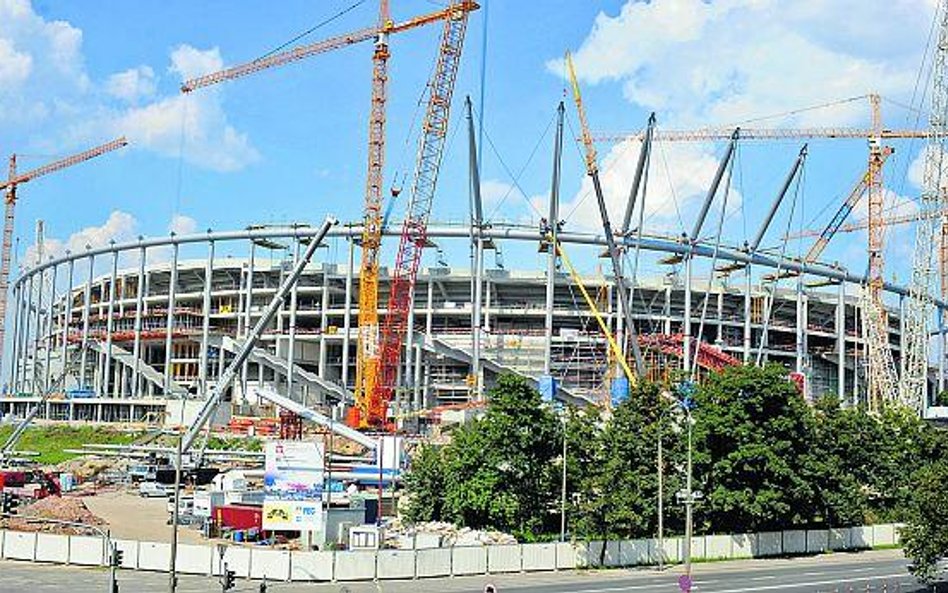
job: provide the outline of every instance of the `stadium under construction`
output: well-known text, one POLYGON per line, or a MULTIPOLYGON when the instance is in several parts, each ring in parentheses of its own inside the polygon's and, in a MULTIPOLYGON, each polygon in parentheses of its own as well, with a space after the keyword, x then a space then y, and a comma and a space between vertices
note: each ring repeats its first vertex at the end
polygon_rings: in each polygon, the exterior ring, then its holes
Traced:
MULTIPOLYGON (((12 359, 0 412, 22 417, 49 390, 54 391, 39 416, 54 420, 163 423, 174 419, 216 382, 316 229, 305 224, 147 239, 55 258, 22 274, 13 286, 12 359)), ((743 271, 686 280, 679 265, 670 265, 668 275, 640 280, 628 290, 649 377, 662 378, 685 368, 684 345, 696 347, 698 373, 745 360, 779 362, 803 379, 807 396, 835 392, 844 402, 866 402, 866 338, 859 297, 864 280, 837 267, 812 264, 775 287, 764 272, 792 274, 804 267, 799 261, 749 253, 743 248, 688 244, 672 237, 646 236, 638 239, 641 251, 679 259, 684 255, 745 266, 743 271)), ((619 372, 606 340, 569 274, 554 266, 554 271, 487 267, 481 271, 438 265, 425 268, 418 277, 392 414, 402 415, 476 400, 505 371, 539 381, 547 374, 558 380, 558 397, 574 402, 603 401, 619 372)), ((252 350, 229 394, 232 410, 245 414, 260 412, 250 390, 258 386, 274 389, 310 406, 351 405, 356 371, 358 280, 356 257, 361 228, 353 224, 332 229, 329 235, 343 257, 310 264, 252 350)), ((612 276, 600 274, 580 278, 612 332, 623 336, 624 321, 612 276)), ((537 259, 551 258, 543 229, 495 226, 478 234, 487 246, 516 241, 544 251, 537 259)), ((432 226, 428 236, 441 245, 470 243, 470 227, 432 226)), ((605 246, 601 235, 560 233, 558 240, 568 249, 605 246)), ((900 310, 888 310, 889 343, 898 360, 902 339, 900 310)), ((907 291, 897 286, 885 286, 901 303, 907 291)), ((388 273, 382 268, 381 299, 386 298, 388 273)))
POLYGON ((948 226, 937 229, 944 216, 942 157, 948 150, 944 72, 934 70, 930 129, 892 130, 882 125, 879 94, 869 94, 871 128, 658 130, 654 113, 640 133, 617 136, 592 134, 571 55, 564 59, 576 112, 595 225, 564 225, 559 212, 565 103, 557 105, 549 204, 528 224, 504 224, 484 216, 478 134, 471 99, 466 100, 468 223, 458 225, 437 224, 436 195, 469 15, 480 8, 473 0, 453 0, 447 7, 401 22, 394 22, 382 1, 378 26, 304 45, 184 81, 180 91, 190 93, 361 42, 375 42, 363 217, 340 226, 330 215, 321 227, 299 224, 151 238, 94 247, 50 259, 39 255, 8 288, 17 185, 126 146, 124 137, 23 174, 12 158, 7 193, 0 294, 0 337, 6 375, 0 413, 51 419, 186 424, 198 432, 225 400, 237 414, 272 414, 255 394, 262 390, 310 407, 338 410, 351 428, 385 430, 400 422, 484 402, 486 390, 505 372, 527 377, 548 397, 576 403, 607 403, 639 378, 693 380, 732 364, 782 363, 807 398, 831 392, 850 405, 904 404, 922 415, 945 386, 944 293, 948 280, 948 226), (740 245, 724 233, 739 141, 779 139, 860 139, 868 143, 868 166, 806 254, 788 255, 789 226, 780 235, 772 221, 796 210, 808 149, 805 143, 761 219, 743 221, 758 230, 740 245), (389 225, 389 211, 401 187, 384 196, 388 36, 433 23, 441 28, 439 50, 423 97, 414 170, 402 220, 389 225), (728 142, 685 233, 645 232, 647 203, 660 198, 648 185, 653 142, 717 141, 728 142), (888 142, 926 138, 922 192, 910 219, 884 219, 883 165, 894 150, 888 142), (612 220, 600 175, 596 142, 621 141, 638 148, 622 216, 612 220), (822 257, 823 251, 865 194, 867 204, 868 256, 858 272, 822 257), (916 244, 908 282, 901 286, 884 281, 884 227, 913 222, 916 244), (515 266, 486 265, 486 254, 517 253, 515 266))

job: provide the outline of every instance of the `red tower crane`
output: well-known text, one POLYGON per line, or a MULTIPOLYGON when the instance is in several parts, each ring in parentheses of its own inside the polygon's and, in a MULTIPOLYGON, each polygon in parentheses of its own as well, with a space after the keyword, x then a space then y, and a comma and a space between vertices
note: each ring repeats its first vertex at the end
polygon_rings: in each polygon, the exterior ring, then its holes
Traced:
POLYGON ((469 10, 465 9, 466 0, 456 0, 446 9, 452 13, 444 22, 437 64, 429 85, 429 93, 419 146, 418 158, 406 216, 404 221, 392 277, 387 315, 383 323, 380 344, 380 363, 378 379, 365 405, 352 408, 348 421, 350 425, 362 427, 381 427, 386 425, 388 405, 395 390, 401 351, 404 344, 417 275, 423 251, 428 242, 427 227, 438 178, 448 128, 452 98, 466 32, 469 10))

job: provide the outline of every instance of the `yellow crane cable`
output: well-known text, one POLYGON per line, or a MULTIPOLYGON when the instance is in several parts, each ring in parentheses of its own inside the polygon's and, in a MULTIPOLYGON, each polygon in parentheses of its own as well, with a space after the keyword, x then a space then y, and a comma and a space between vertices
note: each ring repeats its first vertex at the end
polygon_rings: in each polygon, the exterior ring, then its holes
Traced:
POLYGON ((551 235, 548 235, 548 240, 555 248, 563 263, 566 267, 574 283, 578 287, 607 341, 615 357, 619 362, 631 386, 637 385, 637 377, 628 364, 618 344, 609 329, 598 308, 585 287, 579 275, 571 263, 560 242, 551 235))

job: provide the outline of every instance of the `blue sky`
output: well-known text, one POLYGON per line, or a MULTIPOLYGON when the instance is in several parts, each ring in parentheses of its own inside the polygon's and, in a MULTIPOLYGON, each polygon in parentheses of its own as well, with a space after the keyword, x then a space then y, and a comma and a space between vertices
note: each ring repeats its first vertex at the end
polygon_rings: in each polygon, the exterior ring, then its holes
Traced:
MULTIPOLYGON (((0 0, 0 154, 20 153, 23 170, 125 133, 133 143, 128 149, 22 186, 16 225, 22 252, 31 241, 36 218, 45 219, 54 250, 182 230, 234 229, 260 222, 317 221, 330 212, 345 221, 361 218, 372 45, 358 45, 180 97, 181 78, 259 57, 319 22, 355 4, 356 0, 257 2, 117 2, 0 0)), ((778 114, 748 126, 867 126, 868 103, 864 99, 799 113, 800 109, 880 91, 887 127, 912 127, 925 90, 927 71, 916 89, 935 1, 683 0, 576 2, 486 0, 487 8, 472 15, 433 221, 460 220, 467 216, 466 162, 462 100, 466 93, 479 100, 482 62, 486 57, 484 129, 490 145, 482 146, 485 210, 497 220, 535 221, 549 191, 553 116, 564 91, 560 59, 567 48, 574 52, 593 129, 638 130, 653 109, 663 129, 727 125, 778 114), (487 54, 481 51, 486 14, 487 54)), ((393 37, 386 179, 411 175, 417 135, 416 106, 434 61, 439 27, 432 26, 393 37)), ((646 229, 676 233, 689 226, 724 145, 666 144, 654 161, 646 229)), ((765 245, 778 245, 779 230, 821 227, 865 167, 865 143, 857 140, 813 142, 793 221, 787 207, 780 213, 765 245)), ((741 146, 724 234, 735 244, 752 234, 801 144, 800 140, 741 146)), ((570 230, 594 229, 597 217, 571 130, 565 151, 562 210, 570 230)), ((887 175, 892 213, 910 211, 920 175, 916 161, 921 143, 898 142, 887 175)), ((605 188, 615 216, 620 213, 637 151, 636 144, 600 145, 605 188)), ((308 42, 374 24, 377 3, 366 1, 301 41, 308 42)), ((865 232, 842 235, 826 254, 861 272, 865 265, 865 232)), ((425 0, 392 0, 395 20, 437 10, 444 3, 425 0)), ((887 247, 891 260, 907 261, 911 253, 910 227, 900 227, 887 247)), ((506 255, 510 267, 534 267, 535 249, 510 247, 506 255)), ((459 243, 446 251, 451 261, 466 262, 467 248, 459 243)), ((575 107, 566 103, 570 125, 577 130, 575 107)), ((809 243, 791 243, 790 253, 805 250, 809 243)), ((582 267, 590 269, 601 262, 588 258, 582 267)))

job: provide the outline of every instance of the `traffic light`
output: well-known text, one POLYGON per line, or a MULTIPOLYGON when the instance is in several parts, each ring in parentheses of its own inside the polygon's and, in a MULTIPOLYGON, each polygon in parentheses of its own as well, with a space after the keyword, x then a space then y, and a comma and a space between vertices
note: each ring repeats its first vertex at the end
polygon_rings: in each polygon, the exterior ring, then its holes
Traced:
POLYGON ((235 587, 235 572, 231 570, 225 569, 223 573, 222 590, 223 592, 229 591, 235 587))
POLYGON ((12 515, 16 513, 17 508, 19 505, 19 499, 17 495, 5 492, 0 494, 0 513, 7 515, 12 515))
POLYGON ((110 565, 114 567, 121 567, 123 560, 124 554, 123 550, 118 549, 114 547, 111 557, 110 561, 110 565))

